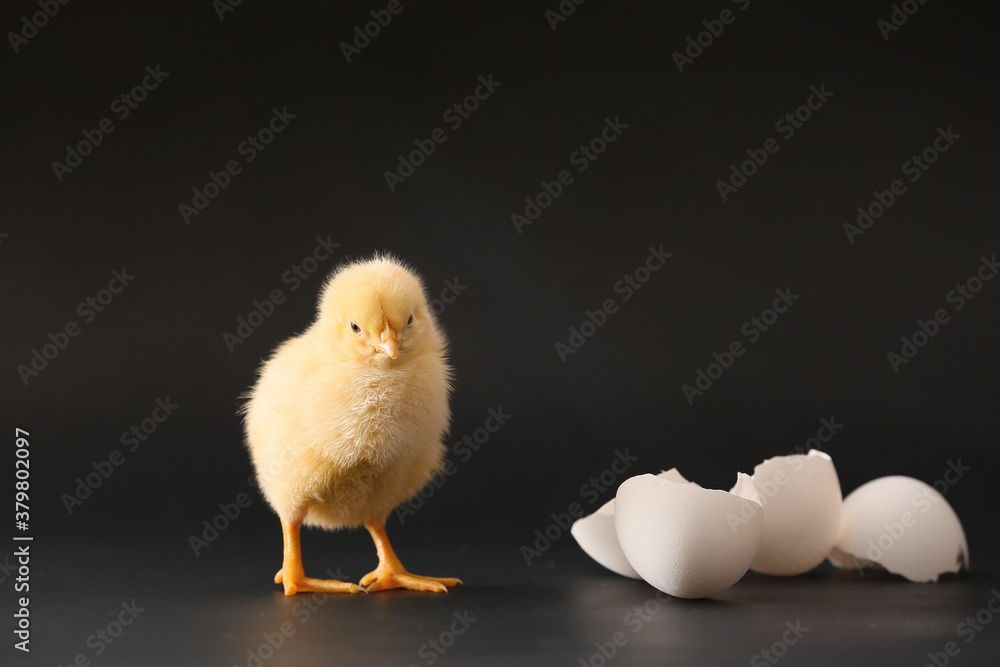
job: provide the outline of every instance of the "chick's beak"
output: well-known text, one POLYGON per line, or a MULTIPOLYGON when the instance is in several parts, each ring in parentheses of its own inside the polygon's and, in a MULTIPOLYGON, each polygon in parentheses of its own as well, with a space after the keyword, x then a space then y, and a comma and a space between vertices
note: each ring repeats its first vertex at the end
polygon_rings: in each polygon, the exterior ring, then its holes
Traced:
POLYGON ((377 348, 386 354, 392 359, 396 359, 398 355, 399 344, 396 332, 388 322, 387 322, 380 335, 381 341, 377 348))

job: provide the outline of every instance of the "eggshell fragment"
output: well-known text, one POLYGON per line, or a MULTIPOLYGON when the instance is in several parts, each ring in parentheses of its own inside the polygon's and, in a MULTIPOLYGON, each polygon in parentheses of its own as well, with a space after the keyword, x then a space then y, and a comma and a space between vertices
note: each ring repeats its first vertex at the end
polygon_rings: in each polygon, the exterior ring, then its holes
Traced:
POLYGON ((621 550, 615 530, 615 499, 611 499, 595 512, 574 522, 570 532, 584 551, 601 565, 621 575, 636 579, 640 578, 628 562, 621 550))
MULTIPOLYGON (((615 499, 611 499, 595 512, 574 522, 571 528, 571 533, 585 553, 606 568, 626 577, 641 579, 625 558, 618 541, 614 523, 615 499)), ((691 484, 674 468, 660 473, 657 477, 671 481, 691 484)))
POLYGON ((677 597, 698 598, 717 594, 732 586, 746 573, 759 547, 763 528, 761 505, 750 478, 740 473, 736 493, 705 489, 694 484, 678 482, 648 474, 632 477, 621 484, 616 497, 615 526, 621 548, 628 562, 643 579, 659 590, 677 597))
POLYGON ((751 566, 754 571, 774 575, 794 575, 806 572, 823 562, 829 553, 838 535, 842 503, 842 495, 838 477, 830 455, 812 449, 807 455, 794 455, 773 457, 756 466, 752 478, 763 507, 763 535, 760 548, 751 566))
POLYGON ((670 481, 690 484, 698 488, 702 488, 699 485, 684 478, 676 468, 671 468, 656 475, 658 478, 670 481))
POLYGON ((875 565, 916 582, 934 582, 945 572, 957 572, 970 563, 964 530, 954 510, 939 492, 920 480, 903 476, 888 476, 871 481, 856 489, 844 499, 839 534, 829 559, 836 566, 845 569, 875 565))

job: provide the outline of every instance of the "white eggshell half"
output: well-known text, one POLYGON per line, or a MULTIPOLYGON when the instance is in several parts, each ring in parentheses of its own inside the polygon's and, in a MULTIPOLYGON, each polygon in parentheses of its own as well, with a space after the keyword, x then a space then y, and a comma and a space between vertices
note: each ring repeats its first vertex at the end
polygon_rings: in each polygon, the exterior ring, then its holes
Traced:
POLYGON ((940 493, 922 481, 904 476, 889 476, 873 480, 856 489, 844 499, 839 534, 829 559, 836 566, 845 569, 874 565, 917 582, 934 582, 945 572, 957 572, 970 563, 964 530, 954 510, 940 493))
POLYGON ((794 575, 807 572, 824 561, 836 541, 840 525, 842 502, 842 495, 838 477, 830 455, 812 449, 807 455, 794 455, 773 457, 756 466, 752 478, 763 507, 763 535, 760 547, 751 567, 754 571, 774 575, 794 575))
POLYGON ((672 468, 665 471, 661 471, 657 476, 658 478, 670 481, 690 484, 701 489, 701 486, 684 478, 676 468, 672 468))
POLYGON ((752 482, 748 476, 740 474, 737 486, 746 497, 725 491, 704 489, 694 484, 677 482, 647 474, 633 477, 622 483, 616 496, 615 523, 620 546, 629 563, 642 578, 657 589, 676 597, 699 598, 718 594, 736 583, 747 571, 759 547, 763 528, 762 512, 752 482))
MULTIPOLYGON (((616 534, 614 517, 615 509, 615 499, 611 499, 595 512, 574 522, 571 528, 571 533, 585 553, 606 568, 624 576, 637 579, 641 578, 629 564, 622 551, 616 534)), ((675 467, 669 470, 661 472, 657 477, 671 481, 692 484, 679 473, 675 467)))
POLYGON ((624 576, 639 579, 639 576, 627 561, 619 545, 615 529, 615 499, 611 499, 595 512, 574 522, 571 528, 571 533, 585 553, 606 568, 624 576))

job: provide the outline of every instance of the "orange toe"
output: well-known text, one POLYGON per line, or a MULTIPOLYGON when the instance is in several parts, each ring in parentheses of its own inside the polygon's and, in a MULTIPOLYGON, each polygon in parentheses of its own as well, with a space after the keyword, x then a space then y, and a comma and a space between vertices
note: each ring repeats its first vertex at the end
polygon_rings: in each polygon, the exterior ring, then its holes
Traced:
POLYGON ((283 580, 284 588, 285 595, 289 596, 304 592, 327 593, 367 593, 366 589, 353 583, 336 580, 317 579, 306 577, 301 577, 296 579, 283 580))
POLYGON ((449 587, 453 587, 462 583, 459 578, 431 577, 412 574, 401 568, 388 568, 382 566, 364 576, 360 582, 370 592, 400 588, 411 590, 446 593, 449 587))

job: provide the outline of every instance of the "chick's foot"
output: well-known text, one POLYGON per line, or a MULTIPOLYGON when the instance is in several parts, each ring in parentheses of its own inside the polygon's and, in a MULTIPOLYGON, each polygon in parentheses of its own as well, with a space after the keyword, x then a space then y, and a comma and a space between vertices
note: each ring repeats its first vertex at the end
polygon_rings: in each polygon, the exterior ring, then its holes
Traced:
POLYGON ((379 560, 379 564, 377 568, 363 577, 360 582, 368 592, 398 588, 421 591, 447 592, 447 588, 461 584, 461 580, 454 578, 429 577, 411 574, 405 569, 393 550, 386 533, 383 521, 366 523, 366 527, 371 535, 375 544, 379 560))
POLYGON ((274 582, 283 584, 285 596, 290 596, 300 592, 335 593, 358 593, 367 592, 365 589, 355 584, 341 581, 309 578, 304 575, 301 557, 300 533, 301 519, 297 518, 287 520, 281 519, 284 542, 284 554, 282 568, 275 574, 274 582))
POLYGON ((304 592, 327 593, 367 593, 366 589, 353 583, 336 580, 316 579, 303 576, 294 576, 286 578, 284 574, 284 567, 275 574, 275 583, 283 583, 285 595, 289 596, 304 592))
POLYGON ((377 569, 364 576, 359 583, 369 592, 401 588, 418 591, 447 592, 448 587, 453 587, 462 583, 460 579, 454 578, 421 576, 409 573, 401 565, 392 567, 380 565, 377 569))

